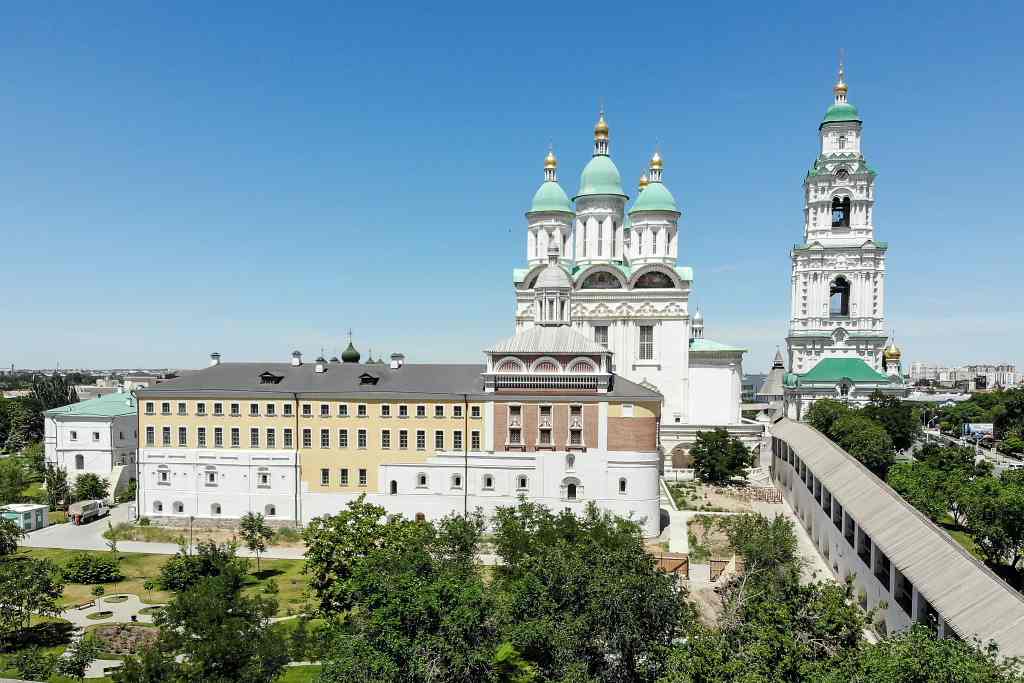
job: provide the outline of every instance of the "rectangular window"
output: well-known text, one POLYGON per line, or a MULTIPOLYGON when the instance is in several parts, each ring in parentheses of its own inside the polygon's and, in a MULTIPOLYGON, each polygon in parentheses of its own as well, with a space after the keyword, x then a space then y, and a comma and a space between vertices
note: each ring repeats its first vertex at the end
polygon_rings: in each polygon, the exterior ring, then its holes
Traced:
POLYGON ((453 432, 453 450, 459 451, 463 449, 463 435, 461 430, 457 430, 453 432))
POLYGON ((470 414, 471 418, 478 419, 481 417, 481 410, 480 406, 473 405, 470 409, 470 414))
POLYGON ((161 415, 171 415, 170 403, 168 402, 161 402, 161 415))
POLYGON ((151 426, 147 426, 145 429, 145 437, 147 446, 155 446, 155 428, 151 426))
POLYGON ((304 428, 302 432, 302 444, 303 448, 312 448, 312 430, 308 428, 304 428))
POLYGON ((325 403, 326 404, 320 404, 320 417, 330 417, 330 405, 325 403))
POLYGON ((481 442, 480 431, 475 430, 471 432, 471 450, 475 451, 479 451, 481 446, 481 442))
POLYGON ((100 437, 100 433, 98 432, 92 432, 92 441, 97 442, 99 441, 100 437))
POLYGON ((426 405, 416 405, 416 418, 422 418, 426 416, 426 405))
POLYGON ((236 448, 240 447, 240 429, 234 426, 231 430, 231 447, 236 448))
POLYGON ((285 403, 283 406, 283 415, 288 416, 293 415, 293 405, 290 403, 285 403))
POLYGON ((145 414, 150 415, 155 414, 155 406, 154 402, 146 402, 145 407, 145 414))
POLYGON ((231 416, 240 416, 240 403, 230 403, 230 412, 231 416))
POLYGON ((161 470, 159 473, 159 480, 161 483, 165 483, 169 482, 169 471, 165 470, 161 470))
POLYGON ((398 414, 399 418, 408 418, 408 405, 399 405, 399 410, 398 414))
POLYGON ((206 415, 206 402, 198 402, 196 405, 196 414, 201 416, 206 415))
POLYGON ((416 450, 425 450, 426 436, 426 432, 423 430, 417 430, 416 435, 416 450))
POLYGON ((267 472, 258 472, 258 486, 264 488, 270 488, 270 474, 267 472))
POLYGON ((508 434, 509 444, 514 445, 522 445, 521 428, 510 428, 508 434))
POLYGON ((178 447, 187 447, 187 427, 178 427, 178 447))
POLYGON ((380 417, 391 417, 391 408, 390 404, 380 404, 380 417))
POLYGON ((340 471, 340 486, 348 486, 349 482, 349 474, 347 468, 341 468, 340 471))
POLYGON ((463 405, 454 405, 452 408, 452 414, 454 418, 463 418, 463 405))
POLYGON ((214 448, 222 448, 224 444, 223 439, 223 427, 214 427, 214 448))
POLYGON ((187 415, 187 402, 177 402, 177 415, 187 415))
POLYGON ((361 449, 367 448, 367 432, 364 428, 357 431, 357 447, 361 449))
POLYGON ((359 486, 367 486, 367 470, 360 468, 359 471, 359 486))
POLYGON ((339 448, 348 448, 348 429, 339 429, 338 434, 339 444, 339 448))
POLYGON ((250 428, 250 448, 259 448, 259 428, 250 428))
POLYGON ((381 435, 381 449, 390 449, 391 445, 391 434, 390 430, 382 430, 381 435))
POLYGON ((357 404, 357 417, 367 417, 367 408, 366 404, 357 404))
POLYGON ((306 403, 302 405, 302 417, 312 417, 312 408, 311 404, 306 403))
POLYGON ((165 448, 171 446, 171 427, 162 427, 162 444, 165 448))
POLYGON ((223 403, 214 402, 214 416, 223 416, 223 403))
POLYGON ((338 413, 340 417, 348 417, 349 413, 347 404, 343 403, 339 405, 339 413, 338 413))
POLYGON ((285 428, 284 430, 283 443, 284 448, 293 448, 293 432, 291 428, 285 428))
POLYGON ((217 475, 216 471, 208 470, 206 473, 206 485, 216 485, 217 475))
POLYGON ((443 431, 435 431, 435 450, 444 450, 445 435, 443 431))
POLYGON ((249 407, 249 416, 259 416, 259 403, 251 403, 249 407))
POLYGON ((330 447, 329 436, 329 429, 320 429, 320 449, 326 449, 330 447))
POLYGON ((408 449, 409 445, 408 436, 408 430, 399 430, 399 449, 404 450, 408 449))
POLYGON ((325 468, 320 469, 321 485, 325 486, 329 485, 329 469, 325 468))
POLYGON ((276 448, 276 433, 274 429, 266 429, 266 444, 267 448, 271 449, 276 448))
POLYGON ((265 406, 266 415, 272 417, 276 415, 276 404, 272 403, 267 403, 265 406))
POLYGON ((435 418, 444 418, 444 405, 434 405, 434 414, 435 418))
POLYGON ((607 349, 608 346, 608 326, 604 325, 599 325, 593 327, 594 333, 594 341, 607 349))
POLYGON ((654 360, 654 326, 644 325, 639 326, 639 349, 638 358, 641 360, 654 360))

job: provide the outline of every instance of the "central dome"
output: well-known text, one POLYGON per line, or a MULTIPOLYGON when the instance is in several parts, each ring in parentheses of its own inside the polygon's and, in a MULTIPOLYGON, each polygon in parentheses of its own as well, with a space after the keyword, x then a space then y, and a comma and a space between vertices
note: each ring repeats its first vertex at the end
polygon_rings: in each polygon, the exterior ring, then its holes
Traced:
POLYGON ((595 155, 586 165, 582 171, 579 190, 576 197, 591 195, 617 195, 626 197, 622 187, 621 177, 617 168, 607 155, 595 155))

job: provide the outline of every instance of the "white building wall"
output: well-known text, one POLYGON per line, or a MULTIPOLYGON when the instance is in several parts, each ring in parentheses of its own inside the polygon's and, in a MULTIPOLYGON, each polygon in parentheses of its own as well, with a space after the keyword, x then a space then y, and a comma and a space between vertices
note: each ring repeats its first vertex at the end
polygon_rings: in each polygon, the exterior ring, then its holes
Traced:
POLYGON ((265 514, 270 521, 295 521, 298 517, 299 507, 297 483, 297 455, 295 451, 243 449, 227 451, 219 449, 141 448, 139 459, 139 516, 187 518, 191 516, 214 519, 236 519, 251 511, 265 514), (216 504, 221 505, 219 514, 212 508, 216 504), (207 479, 209 472, 214 475, 213 482, 207 479), (268 476, 265 484, 260 477, 264 474, 268 476))
MULTIPOLYGON (((467 462, 462 454, 440 455, 416 464, 391 463, 380 466, 380 490, 368 494, 368 500, 383 507, 389 512, 402 514, 413 519, 419 513, 431 521, 447 515, 480 508, 490 517, 499 506, 516 506, 520 495, 557 511, 567 508, 580 515, 591 500, 600 508, 641 522, 645 537, 658 536, 660 523, 658 453, 608 452, 592 449, 582 453, 572 453, 571 465, 566 453, 492 453, 471 455, 467 462), (578 484, 577 500, 568 500, 566 484, 570 481, 578 484), (626 480, 626 492, 619 492, 619 479, 626 480), (397 482, 397 495, 390 494, 391 481, 397 482), (421 473, 427 477, 426 487, 418 485, 421 473), (519 487, 519 476, 526 476, 526 488, 519 487), (485 486, 487 476, 492 478, 492 488, 485 486), (462 478, 456 486, 455 477, 462 478)), ((325 514, 334 514, 360 494, 303 492, 303 522, 325 514)))
POLYGON ((138 442, 135 414, 110 418, 77 416, 59 417, 46 416, 44 420, 44 456, 47 463, 53 464, 66 470, 71 485, 80 474, 91 473, 110 480, 117 466, 134 466, 138 442))
POLYGON ((704 425, 722 425, 737 424, 741 421, 740 404, 742 385, 742 368, 740 362, 698 360, 692 355, 689 371, 690 405, 690 423, 704 425))

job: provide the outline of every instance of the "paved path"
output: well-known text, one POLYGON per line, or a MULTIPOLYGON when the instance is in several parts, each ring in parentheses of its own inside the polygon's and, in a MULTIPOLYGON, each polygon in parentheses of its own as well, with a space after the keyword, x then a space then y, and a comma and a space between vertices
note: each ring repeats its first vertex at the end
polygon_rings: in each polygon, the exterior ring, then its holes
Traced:
MULTIPOLYGON (((156 606, 142 602, 138 596, 133 594, 113 594, 99 599, 98 603, 84 609, 72 608, 63 611, 61 616, 73 625, 72 642, 82 638, 87 627, 94 625, 117 623, 131 623, 133 615, 141 623, 153 623, 153 615, 139 613, 144 608, 156 606), (108 610, 112 615, 102 619, 89 619, 88 615, 108 610), (125 601, 113 602, 109 599, 120 596, 127 597, 125 601)), ((105 669, 121 666, 122 661, 98 659, 91 662, 86 672, 86 678, 103 678, 105 669)))
MULTIPOLYGON (((128 521, 128 506, 122 505, 112 509, 109 516, 78 526, 68 523, 54 525, 29 533, 21 544, 28 547, 73 549, 78 550, 108 550, 107 540, 102 535, 108 528, 108 523, 114 525, 128 521)), ((117 546, 119 552, 174 555, 180 547, 174 543, 144 542, 139 541, 118 541, 117 546)), ((304 559, 304 548, 300 546, 295 547, 273 546, 260 556, 269 559, 304 559)), ((238 555, 244 557, 255 557, 246 548, 239 548, 238 555)))

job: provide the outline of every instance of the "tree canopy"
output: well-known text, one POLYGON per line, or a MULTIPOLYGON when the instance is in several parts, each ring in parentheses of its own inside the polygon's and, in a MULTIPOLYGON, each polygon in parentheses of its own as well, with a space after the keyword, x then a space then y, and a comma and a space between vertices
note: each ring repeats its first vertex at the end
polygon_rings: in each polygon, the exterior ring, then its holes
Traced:
POLYGON ((696 475, 702 482, 719 485, 727 484, 733 480, 744 475, 745 471, 751 464, 751 453, 738 438, 730 436, 724 428, 718 428, 712 431, 698 431, 695 442, 690 451, 696 475))

